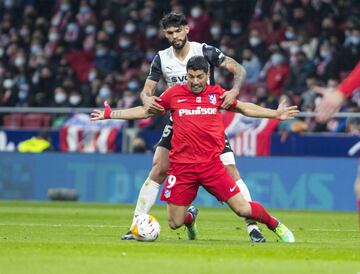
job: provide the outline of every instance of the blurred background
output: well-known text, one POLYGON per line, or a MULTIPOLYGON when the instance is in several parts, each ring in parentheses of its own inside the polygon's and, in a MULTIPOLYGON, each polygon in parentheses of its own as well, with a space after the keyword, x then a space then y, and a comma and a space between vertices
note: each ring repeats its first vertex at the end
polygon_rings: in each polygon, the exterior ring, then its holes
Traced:
MULTIPOLYGON (((1 0, 0 6, 0 199, 47 199, 47 189, 53 187, 65 187, 76 189, 83 201, 134 202, 138 189, 151 166, 152 152, 166 122, 166 117, 158 117, 134 122, 106 121, 91 124, 87 115, 93 108, 102 107, 105 100, 109 101, 112 107, 124 108, 140 105, 139 95, 149 71, 150 63, 157 51, 169 46, 160 29, 159 20, 165 13, 173 11, 186 13, 190 27, 189 40, 213 45, 243 65, 247 72, 246 81, 240 92, 239 99, 275 109, 280 98, 286 98, 289 104, 297 104, 302 112, 297 119, 284 122, 261 119, 251 119, 230 113, 224 113, 224 123, 237 159, 237 164, 255 199, 270 207, 354 210, 355 202, 352 187, 356 173, 356 159, 359 155, 360 137, 360 90, 354 93, 339 114, 325 123, 317 123, 314 118, 314 109, 322 98, 311 89, 315 85, 334 87, 345 78, 360 60, 360 2, 356 0, 219 0, 187 1, 121 0, 1 0), (38 154, 28 152, 50 152, 38 154)), ((216 70, 216 82, 229 89, 232 85, 232 76, 221 70, 216 70)), ((200 203, 217 205, 205 195, 200 195, 200 203)), ((157 88, 158 95, 163 91, 164 85, 160 82, 157 88)))

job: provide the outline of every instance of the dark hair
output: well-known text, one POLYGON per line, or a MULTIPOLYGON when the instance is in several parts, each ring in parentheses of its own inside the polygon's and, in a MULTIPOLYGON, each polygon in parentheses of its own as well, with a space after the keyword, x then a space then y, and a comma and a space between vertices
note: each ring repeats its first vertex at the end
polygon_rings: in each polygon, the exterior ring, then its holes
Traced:
POLYGON ((187 63, 186 69, 187 71, 191 69, 192 70, 201 70, 207 73, 209 69, 209 65, 205 57, 198 55, 200 56, 195 56, 191 57, 187 63))
POLYGON ((162 25, 163 29, 166 29, 170 27, 178 27, 188 25, 187 20, 184 14, 182 13, 176 13, 172 12, 165 15, 164 16, 161 20, 161 27, 162 25))

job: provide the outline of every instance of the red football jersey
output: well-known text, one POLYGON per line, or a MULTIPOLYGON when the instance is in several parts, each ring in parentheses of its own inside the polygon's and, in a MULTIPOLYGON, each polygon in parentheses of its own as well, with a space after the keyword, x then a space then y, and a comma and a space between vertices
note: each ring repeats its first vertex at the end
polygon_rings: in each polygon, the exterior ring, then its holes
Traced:
MULTIPOLYGON (((167 110, 171 110, 173 122, 173 135, 171 141, 170 162, 175 163, 204 163, 209 162, 218 157, 224 148, 225 140, 225 136, 221 113, 218 112, 222 101, 219 97, 224 93, 224 89, 218 85, 207 85, 201 93, 195 94, 189 89, 188 85, 176 85, 164 92, 161 96, 162 101, 159 103, 167 110)), ((233 104, 236 105, 236 99, 233 104)))

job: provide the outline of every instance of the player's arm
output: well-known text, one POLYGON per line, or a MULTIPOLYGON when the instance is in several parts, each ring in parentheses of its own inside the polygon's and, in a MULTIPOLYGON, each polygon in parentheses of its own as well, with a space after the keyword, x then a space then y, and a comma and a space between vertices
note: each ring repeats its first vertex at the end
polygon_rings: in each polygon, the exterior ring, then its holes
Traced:
POLYGON ((322 99, 319 104, 316 108, 317 114, 316 119, 320 122, 325 122, 330 119, 332 115, 340 110, 341 106, 345 103, 346 99, 351 96, 354 90, 360 87, 360 61, 357 65, 349 75, 349 76, 344 79, 336 89, 319 87, 317 86, 312 88, 318 94, 322 95, 322 99))
POLYGON ((241 113, 246 116, 250 117, 261 118, 272 118, 282 120, 291 119, 295 117, 295 115, 299 113, 299 111, 296 106, 285 107, 285 103, 286 101, 284 100, 281 102, 276 110, 274 109, 265 108, 252 103, 246 102, 244 102, 237 100, 236 105, 231 108, 230 110, 236 112, 241 113))
MULTIPOLYGON (((107 102, 104 103, 105 108, 103 110, 97 109, 93 110, 93 111, 90 115, 92 121, 102 120, 107 119, 114 119, 129 120, 133 120, 144 119, 154 115, 150 113, 146 110, 144 106, 140 106, 132 108, 126 109, 112 110, 107 102)), ((158 113, 161 114, 161 112, 158 113)))
MULTIPOLYGON (((218 48, 204 44, 203 49, 203 53, 205 57, 211 65, 224 68, 233 74, 233 86, 230 90, 225 92, 220 98, 225 98, 221 106, 222 108, 227 109, 231 106, 234 100, 238 95, 240 91, 240 89, 243 84, 245 80, 246 74, 244 67, 237 62, 232 58, 228 56, 221 52, 218 48)), ((213 84, 210 80, 210 84, 213 84)))
POLYGON ((164 110, 163 108, 158 102, 162 101, 159 97, 155 96, 154 96, 157 84, 160 79, 162 75, 161 64, 161 60, 159 55, 157 54, 154 58, 151 64, 149 74, 142 90, 140 94, 140 97, 145 108, 149 113, 156 113, 164 110))
POLYGON ((221 106, 221 107, 225 109, 229 108, 234 100, 239 95, 240 89, 243 84, 245 80, 246 74, 245 68, 233 59, 233 58, 226 56, 224 61, 223 62, 220 66, 226 69, 230 72, 233 73, 233 86, 230 90, 225 92, 220 98, 224 98, 224 100, 221 106))

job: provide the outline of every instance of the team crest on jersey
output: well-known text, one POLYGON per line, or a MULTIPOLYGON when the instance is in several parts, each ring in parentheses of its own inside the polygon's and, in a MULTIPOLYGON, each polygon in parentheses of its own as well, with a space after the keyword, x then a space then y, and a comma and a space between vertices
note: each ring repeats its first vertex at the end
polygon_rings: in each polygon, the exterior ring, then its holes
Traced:
POLYGON ((196 97, 196 103, 201 103, 201 97, 196 97))
POLYGON ((171 195, 171 190, 170 189, 166 189, 164 192, 164 197, 168 199, 171 195))
POLYGON ((209 102, 214 105, 216 105, 217 100, 216 99, 216 95, 214 94, 209 94, 208 97, 209 98, 209 102))

